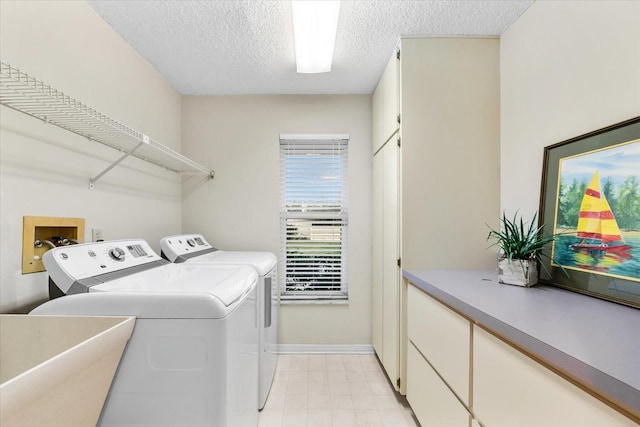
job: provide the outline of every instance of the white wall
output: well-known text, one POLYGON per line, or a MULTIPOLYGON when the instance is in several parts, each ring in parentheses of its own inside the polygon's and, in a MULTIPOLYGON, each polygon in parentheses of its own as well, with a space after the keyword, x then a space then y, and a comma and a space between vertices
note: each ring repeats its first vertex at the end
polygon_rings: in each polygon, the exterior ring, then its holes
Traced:
POLYGON ((543 154, 544 147, 640 115, 640 1, 545 1, 537 0, 501 37, 501 205, 510 214, 518 210, 527 216, 538 210, 543 154))
POLYGON ((279 254, 279 133, 350 133, 349 158, 349 287, 350 299, 348 305, 286 305, 281 308, 280 329, 280 342, 284 344, 369 344, 371 339, 370 313, 371 247, 371 97, 367 95, 339 96, 220 96, 183 98, 182 145, 185 154, 214 168, 216 176, 213 181, 205 182, 199 178, 188 180, 183 187, 183 232, 201 232, 215 246, 222 249, 243 249, 266 250, 279 254))
MULTIPOLYGON (((181 185, 179 176, 135 159, 128 160, 98 181, 94 190, 88 190, 88 180, 120 156, 118 152, 5 107, 0 106, 0 312, 23 311, 47 298, 47 278, 45 273, 21 274, 22 219, 26 215, 86 218, 86 238, 90 240, 92 227, 102 227, 105 239, 137 237, 147 239, 157 250, 160 236, 179 232, 181 224, 181 185)), ((129 46, 83 1, 0 1, 0 54, 2 59, 92 107, 174 149, 180 150, 180 121, 181 97, 160 75, 129 46)))

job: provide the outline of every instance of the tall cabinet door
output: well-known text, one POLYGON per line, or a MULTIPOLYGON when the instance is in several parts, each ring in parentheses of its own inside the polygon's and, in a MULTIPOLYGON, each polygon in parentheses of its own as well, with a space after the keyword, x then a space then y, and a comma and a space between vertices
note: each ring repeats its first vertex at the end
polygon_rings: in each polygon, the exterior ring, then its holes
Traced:
POLYGON ((383 348, 383 236, 383 231, 384 227, 383 218, 384 203, 383 194, 384 179, 383 158, 383 152, 378 152, 373 158, 373 182, 372 184, 373 188, 372 203, 373 207, 372 218, 372 245, 373 249, 372 256, 372 343, 377 356, 382 360, 383 348))
POLYGON ((373 308, 373 335, 372 339, 374 348, 394 386, 399 376, 399 276, 400 269, 398 265, 399 251, 399 207, 398 203, 399 191, 399 149, 396 138, 391 138, 378 152, 374 157, 373 163, 374 175, 374 185, 373 200, 374 206, 373 221, 374 225, 373 240, 373 308))
POLYGON ((383 221, 383 237, 384 241, 383 252, 383 317, 384 321, 383 330, 383 365, 395 387, 396 381, 399 377, 399 270, 398 262, 399 254, 399 226, 398 203, 398 152, 399 148, 395 139, 391 139, 383 148, 384 177, 383 196, 384 200, 383 221))
POLYGON ((395 52, 388 63, 373 96, 373 192, 373 224, 372 341, 374 348, 392 383, 396 386, 399 375, 399 302, 400 270, 398 265, 399 251, 399 146, 397 140, 399 132, 399 125, 397 120, 399 105, 398 59, 395 52))
POLYGON ((372 145, 373 153, 376 153, 382 146, 388 140, 398 131, 399 125, 398 121, 399 109, 399 67, 397 53, 394 53, 387 64, 376 88, 373 93, 372 102, 372 145))

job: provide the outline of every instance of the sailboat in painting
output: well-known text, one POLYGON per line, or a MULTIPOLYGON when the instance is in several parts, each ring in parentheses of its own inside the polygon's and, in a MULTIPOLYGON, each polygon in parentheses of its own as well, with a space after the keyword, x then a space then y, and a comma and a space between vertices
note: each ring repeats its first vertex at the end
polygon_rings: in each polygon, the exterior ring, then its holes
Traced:
POLYGON ((575 251, 580 252, 621 253, 625 253, 632 249, 632 246, 625 244, 616 220, 614 215, 604 194, 600 190, 600 183, 598 171, 596 171, 591 181, 586 190, 581 203, 577 228, 577 237, 582 239, 580 243, 574 244, 569 247, 575 251))

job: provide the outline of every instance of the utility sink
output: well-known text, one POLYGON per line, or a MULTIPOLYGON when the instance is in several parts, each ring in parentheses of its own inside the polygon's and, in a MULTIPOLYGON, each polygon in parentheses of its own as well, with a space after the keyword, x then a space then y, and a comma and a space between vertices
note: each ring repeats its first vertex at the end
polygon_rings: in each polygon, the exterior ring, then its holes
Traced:
POLYGON ((95 426, 97 422, 114 375, 127 342, 133 332, 135 317, 90 317, 68 316, 0 315, 0 423, 1 427, 54 426, 95 426))

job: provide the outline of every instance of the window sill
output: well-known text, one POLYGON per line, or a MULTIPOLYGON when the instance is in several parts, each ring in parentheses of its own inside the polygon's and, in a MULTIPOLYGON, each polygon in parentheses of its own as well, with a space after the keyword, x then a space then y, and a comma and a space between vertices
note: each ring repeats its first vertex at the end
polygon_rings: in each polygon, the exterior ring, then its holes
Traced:
POLYGON ((306 300, 300 299, 280 299, 280 305, 349 305, 349 299, 337 299, 333 300, 329 299, 310 299, 306 300))

